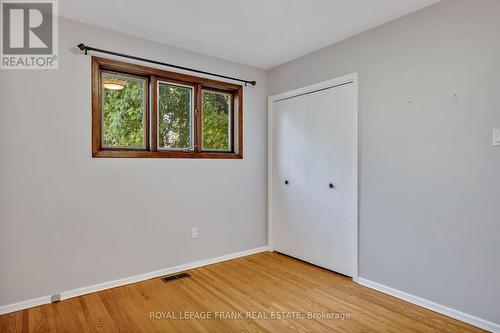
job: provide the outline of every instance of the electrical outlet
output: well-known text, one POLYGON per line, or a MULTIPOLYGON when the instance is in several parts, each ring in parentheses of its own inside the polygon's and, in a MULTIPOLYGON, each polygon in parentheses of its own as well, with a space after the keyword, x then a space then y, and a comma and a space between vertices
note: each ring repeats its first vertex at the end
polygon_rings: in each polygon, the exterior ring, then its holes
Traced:
POLYGON ((196 239, 199 238, 198 231, 197 227, 193 227, 192 230, 192 239, 196 239))
POLYGON ((494 129, 493 132, 493 145, 496 146, 500 146, 500 129, 494 129))

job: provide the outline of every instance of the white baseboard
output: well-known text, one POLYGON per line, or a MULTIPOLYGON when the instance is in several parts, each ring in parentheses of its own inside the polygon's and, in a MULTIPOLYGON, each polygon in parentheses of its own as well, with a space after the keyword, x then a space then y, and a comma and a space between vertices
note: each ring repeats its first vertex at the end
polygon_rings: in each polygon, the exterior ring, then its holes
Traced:
POLYGON ((24 301, 6 305, 0 307, 0 315, 1 315, 22 310, 33 307, 45 304, 51 303, 51 296, 46 296, 38 298, 24 301))
MULTIPOLYGON (((204 266, 242 257, 254 254, 268 251, 268 246, 256 248, 207 259, 171 267, 147 273, 116 280, 97 284, 67 291, 61 293, 61 300, 79 296, 112 288, 138 282, 158 277, 204 266)), ((17 311, 45 304, 51 303, 51 295, 7 305, 5 305, 0 307, 0 315, 17 311)))
POLYGON ((407 293, 360 277, 359 276, 356 282, 367 287, 398 298, 408 302, 428 309, 447 316, 480 328, 496 333, 500 333, 500 325, 459 311, 413 295, 407 293))

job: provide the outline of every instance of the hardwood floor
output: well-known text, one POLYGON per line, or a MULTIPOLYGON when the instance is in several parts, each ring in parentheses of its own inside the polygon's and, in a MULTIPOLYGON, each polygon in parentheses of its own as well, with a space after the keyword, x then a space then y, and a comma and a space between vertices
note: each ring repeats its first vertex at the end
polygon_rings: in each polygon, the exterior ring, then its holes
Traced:
POLYGON ((481 332, 482 330, 356 284, 348 278, 277 253, 262 253, 188 271, 192 277, 165 283, 158 278, 33 308, 0 316, 0 332, 238 332, 442 332, 481 332), (318 317, 309 320, 308 311, 318 317), (345 317, 335 319, 335 315, 345 317))

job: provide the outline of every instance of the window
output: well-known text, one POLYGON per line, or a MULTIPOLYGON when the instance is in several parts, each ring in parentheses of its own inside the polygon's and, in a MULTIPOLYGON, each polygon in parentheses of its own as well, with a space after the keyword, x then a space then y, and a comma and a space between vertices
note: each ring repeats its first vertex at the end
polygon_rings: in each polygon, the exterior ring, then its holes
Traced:
POLYGON ((164 150, 177 149, 193 149, 193 95, 194 87, 177 85, 164 82, 158 82, 158 149, 164 150))
POLYGON ((232 118, 232 95, 227 93, 207 90, 203 90, 202 95, 202 148, 209 151, 231 151, 232 147, 232 118))
POLYGON ((209 158, 242 158, 243 146, 242 137, 242 86, 233 84, 160 70, 96 57, 92 57, 92 116, 92 149, 94 157, 209 158))
POLYGON ((146 138, 145 139, 146 132, 145 128, 146 124, 145 118, 146 114, 146 81, 145 79, 105 72, 101 72, 102 92, 102 147, 107 148, 140 149, 145 148, 146 138))

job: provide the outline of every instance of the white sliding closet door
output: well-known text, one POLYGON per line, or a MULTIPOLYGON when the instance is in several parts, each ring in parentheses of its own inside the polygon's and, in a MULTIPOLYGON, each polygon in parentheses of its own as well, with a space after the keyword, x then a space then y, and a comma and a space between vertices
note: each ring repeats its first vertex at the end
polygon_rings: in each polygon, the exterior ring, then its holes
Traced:
POLYGON ((274 236, 275 250, 349 276, 355 273, 356 215, 357 204, 356 191, 356 127, 356 92, 352 83, 327 89, 275 102, 276 120, 275 171, 275 207, 274 236))

